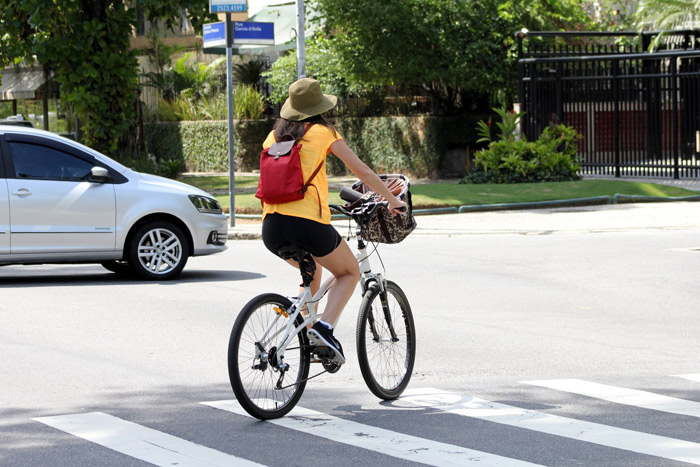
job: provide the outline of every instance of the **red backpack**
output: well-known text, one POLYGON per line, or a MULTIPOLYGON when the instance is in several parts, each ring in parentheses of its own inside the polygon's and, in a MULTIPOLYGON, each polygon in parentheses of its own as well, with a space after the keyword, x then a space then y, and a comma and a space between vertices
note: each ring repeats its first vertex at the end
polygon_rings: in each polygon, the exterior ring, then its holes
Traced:
MULTIPOLYGON (((311 182, 323 166, 323 159, 308 179, 304 182, 300 156, 302 145, 295 140, 290 141, 279 141, 272 144, 270 148, 262 150, 260 158, 260 175, 258 189, 255 196, 267 204, 280 204, 303 199, 309 186, 314 186, 311 182)), ((313 125, 309 125, 305 130, 301 139, 313 125)))

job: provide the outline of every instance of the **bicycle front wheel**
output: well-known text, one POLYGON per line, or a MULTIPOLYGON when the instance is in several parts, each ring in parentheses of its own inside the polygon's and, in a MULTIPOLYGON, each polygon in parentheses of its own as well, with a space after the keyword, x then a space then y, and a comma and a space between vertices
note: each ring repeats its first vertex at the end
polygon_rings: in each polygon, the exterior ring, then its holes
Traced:
POLYGON ((372 284, 364 294, 358 315, 356 339, 359 363, 364 380, 371 391, 378 397, 385 400, 395 399, 404 391, 410 380, 415 359, 416 348, 415 327, 409 303, 403 291, 394 282, 386 281, 386 292, 381 292, 378 284, 372 284))
MULTIPOLYGON (((292 303, 285 297, 275 294, 264 294, 253 299, 242 309, 234 324, 229 341, 228 356, 229 376, 233 391, 242 407, 252 416, 264 420, 282 417, 296 405, 304 390, 309 371, 309 359, 308 344, 305 328, 298 332, 284 353, 284 358, 280 361, 276 352, 280 340, 290 319, 286 313, 292 303)), ((300 325, 303 320, 301 314, 296 317, 295 327, 300 325)))

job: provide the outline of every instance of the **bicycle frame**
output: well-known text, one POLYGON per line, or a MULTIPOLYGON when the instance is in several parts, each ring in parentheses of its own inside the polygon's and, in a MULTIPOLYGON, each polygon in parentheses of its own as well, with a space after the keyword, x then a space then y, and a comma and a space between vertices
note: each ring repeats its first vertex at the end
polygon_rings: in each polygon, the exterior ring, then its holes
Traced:
MULTIPOLYGON (((271 341, 279 336, 276 354, 280 368, 283 364, 284 353, 298 332, 309 325, 315 323, 320 317, 317 311, 317 306, 321 299, 325 296, 335 283, 335 278, 331 277, 324 282, 316 293, 312 296, 310 287, 304 287, 299 295, 293 298, 292 304, 285 314, 278 311, 278 317, 270 324, 256 344, 255 357, 261 357, 263 349, 267 348, 271 341), (283 330, 269 335, 279 319, 283 317, 289 320, 283 330), (294 326, 297 316, 306 307, 309 313, 299 326, 294 326)), ((381 274, 372 272, 367 251, 367 247, 363 240, 358 236, 357 244, 358 252, 355 256, 359 264, 361 276, 361 289, 364 294, 371 282, 376 282, 383 294, 385 290, 385 280, 381 274)))

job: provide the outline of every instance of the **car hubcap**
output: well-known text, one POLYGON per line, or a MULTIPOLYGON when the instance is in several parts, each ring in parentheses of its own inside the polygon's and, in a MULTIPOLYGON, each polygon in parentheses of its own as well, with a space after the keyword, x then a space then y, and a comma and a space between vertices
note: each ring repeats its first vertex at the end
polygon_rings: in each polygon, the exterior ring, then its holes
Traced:
POLYGON ((145 234, 140 241, 138 249, 138 255, 140 263, 145 269, 154 274, 165 274, 171 271, 178 266, 182 258, 182 246, 177 236, 172 232, 166 229, 153 229, 145 234))

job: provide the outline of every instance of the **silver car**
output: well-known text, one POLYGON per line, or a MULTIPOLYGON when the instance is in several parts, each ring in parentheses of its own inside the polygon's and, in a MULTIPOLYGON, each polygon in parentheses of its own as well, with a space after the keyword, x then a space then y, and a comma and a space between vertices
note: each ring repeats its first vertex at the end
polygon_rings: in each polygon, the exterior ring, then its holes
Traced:
POLYGON ((49 132, 16 126, 0 125, 0 265, 9 264, 95 262, 114 272, 133 274, 144 279, 159 280, 172 279, 181 272, 190 256, 206 255, 225 251, 227 238, 227 221, 218 202, 206 192, 183 183, 134 171, 83 145, 49 132))

